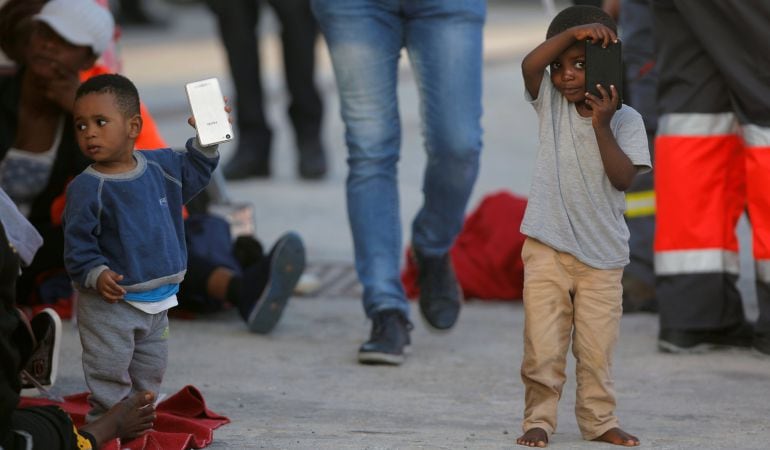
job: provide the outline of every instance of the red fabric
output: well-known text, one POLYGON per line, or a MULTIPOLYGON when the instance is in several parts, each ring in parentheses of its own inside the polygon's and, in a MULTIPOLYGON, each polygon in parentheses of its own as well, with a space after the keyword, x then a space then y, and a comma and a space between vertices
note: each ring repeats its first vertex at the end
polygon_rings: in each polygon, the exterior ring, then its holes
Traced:
POLYGON ((685 250, 719 249, 737 252, 739 247, 735 226, 746 207, 746 163, 742 141, 737 134, 718 134, 705 136, 662 135, 655 139, 655 204, 656 210, 654 247, 655 253, 685 250), (686 173, 686 184, 682 181, 686 173))
POLYGON ((29 318, 33 317, 45 309, 50 308, 55 310, 62 320, 67 320, 72 318, 73 303, 72 298, 60 298, 55 303, 45 304, 40 303, 32 305, 19 305, 18 308, 24 312, 29 318))
MULTIPOLYGON (((228 418, 213 412, 207 408, 202 395, 196 387, 188 385, 172 396, 159 403, 153 430, 138 438, 125 442, 120 442, 116 439, 103 446, 102 450, 183 450, 204 448, 213 441, 213 430, 230 422, 228 418)), ((76 426, 83 425, 85 415, 90 408, 87 401, 88 393, 81 393, 65 397, 66 402, 62 404, 43 398, 34 398, 22 397, 19 407, 24 407, 53 404, 57 405, 70 414, 76 426)))
MULTIPOLYGON (((521 251, 525 237, 519 230, 528 200, 505 191, 500 191, 486 196, 477 208, 466 220, 462 230, 450 252, 454 267, 465 298, 500 300, 517 300, 522 298, 523 282, 523 263, 521 257, 521 251)), ((408 248, 405 268, 402 274, 402 281, 408 297, 415 298, 419 296, 419 289, 416 282, 417 276, 417 268, 408 248)))

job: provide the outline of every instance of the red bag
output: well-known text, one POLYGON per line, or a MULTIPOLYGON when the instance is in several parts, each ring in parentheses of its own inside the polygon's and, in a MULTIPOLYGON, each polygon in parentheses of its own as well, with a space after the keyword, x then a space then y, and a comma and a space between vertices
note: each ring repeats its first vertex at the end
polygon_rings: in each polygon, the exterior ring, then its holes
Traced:
MULTIPOLYGON (((486 196, 477 208, 468 217, 450 253, 459 282, 466 298, 497 300, 517 300, 522 298, 523 284, 523 262, 521 258, 521 250, 526 237, 519 231, 528 200, 506 191, 501 191, 486 196)), ((402 276, 402 282, 409 298, 416 298, 420 293, 416 282, 417 270, 410 253, 412 249, 407 249, 406 264, 402 276)))

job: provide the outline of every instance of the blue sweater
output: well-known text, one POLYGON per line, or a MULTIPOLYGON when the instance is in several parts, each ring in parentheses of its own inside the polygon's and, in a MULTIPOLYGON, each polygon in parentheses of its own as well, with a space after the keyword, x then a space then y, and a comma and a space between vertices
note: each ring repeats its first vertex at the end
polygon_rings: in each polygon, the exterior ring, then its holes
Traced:
POLYGON ((198 147, 194 138, 187 141, 186 151, 176 151, 169 149, 133 152, 137 165, 132 171, 118 174, 103 174, 89 167, 74 179, 67 188, 64 227, 65 240, 64 259, 67 272, 78 288, 95 289, 98 276, 108 268, 125 277, 120 284, 128 292, 143 292, 169 284, 181 283, 186 270, 187 260, 182 211, 183 205, 206 187, 219 158, 216 146, 198 147))

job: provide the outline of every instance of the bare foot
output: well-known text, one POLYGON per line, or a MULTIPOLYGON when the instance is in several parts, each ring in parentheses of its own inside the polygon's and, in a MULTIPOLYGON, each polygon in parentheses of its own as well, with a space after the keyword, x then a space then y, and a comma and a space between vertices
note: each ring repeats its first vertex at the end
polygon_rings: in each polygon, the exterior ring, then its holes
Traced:
POLYGON ((152 428, 153 422, 156 418, 154 405, 155 395, 150 391, 135 393, 112 407, 102 416, 93 422, 83 425, 80 429, 89 433, 95 438, 98 447, 113 439, 118 438, 129 440, 139 436, 152 428))
POLYGON ((609 430, 597 438, 594 439, 594 441, 598 441, 605 442, 617 445, 628 446, 639 446, 640 442, 638 438, 626 432, 621 429, 616 427, 609 430))
POLYGON ((545 430, 541 428, 531 428, 516 440, 517 444, 525 446, 534 447, 538 447, 542 448, 547 447, 548 443, 548 436, 545 430))

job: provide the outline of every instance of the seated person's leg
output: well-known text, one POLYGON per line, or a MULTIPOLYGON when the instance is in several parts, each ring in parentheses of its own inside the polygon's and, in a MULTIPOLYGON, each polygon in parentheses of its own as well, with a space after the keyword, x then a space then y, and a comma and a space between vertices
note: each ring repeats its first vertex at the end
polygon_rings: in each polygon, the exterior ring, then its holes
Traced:
MULTIPOLYGON (((208 258, 208 253, 195 244, 189 244, 195 238, 193 233, 188 233, 188 271, 180 289, 179 297, 180 307, 199 312, 213 312, 219 310, 225 301, 235 305, 251 331, 259 333, 266 333, 272 330, 279 320, 284 308, 304 270, 305 264, 305 251, 303 242, 299 235, 293 232, 286 233, 274 244, 266 258, 260 242, 250 236, 239 236, 232 247, 230 257, 236 264, 228 263, 225 258, 219 258, 219 264, 208 258)), ((229 241, 229 232, 225 231, 219 234, 226 235, 229 241)), ((188 231, 192 228, 188 224, 188 231)))
POLYGON ((11 422, 12 433, 0 445, 7 449, 30 448, 37 450, 68 450, 97 449, 110 440, 117 438, 129 440, 139 436, 152 428, 155 418, 154 395, 150 392, 138 392, 113 406, 108 412, 94 422, 84 425, 78 430, 67 413, 57 406, 42 406, 18 409, 13 412, 11 422))
MULTIPOLYGON (((17 409, 20 385, 19 374, 22 364, 16 339, 21 335, 27 347, 24 359, 27 359, 36 341, 30 327, 23 323, 15 308, 15 282, 18 275, 18 259, 7 241, 5 230, 0 223, 0 296, 3 312, 0 316, 0 358, 3 362, 0 368, 0 447, 7 449, 26 448, 29 441, 33 449, 60 449, 97 448, 111 438, 132 438, 150 429, 155 418, 154 396, 146 392, 138 393, 119 403, 107 412, 103 418, 82 428, 91 438, 88 442, 80 441, 83 437, 77 433, 69 416, 58 407, 52 406, 17 409)), ((54 334, 54 339, 59 339, 59 335, 54 334)))
POLYGON ((233 278, 228 287, 228 300, 238 306, 239 311, 252 332, 261 333, 267 333, 272 330, 279 320, 286 304, 304 270, 305 264, 305 251, 303 242, 299 235, 293 232, 288 232, 278 239, 266 257, 244 269, 242 276, 233 278))

